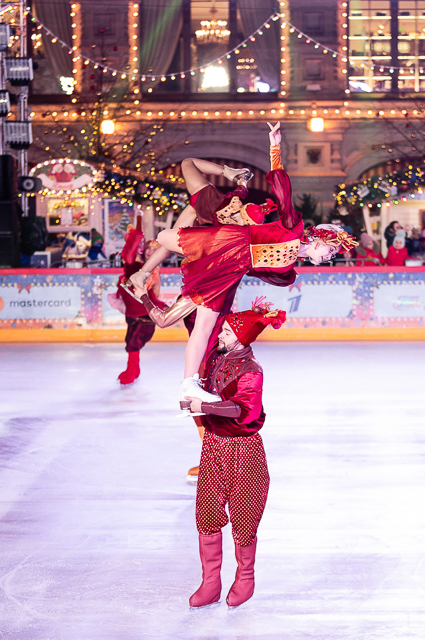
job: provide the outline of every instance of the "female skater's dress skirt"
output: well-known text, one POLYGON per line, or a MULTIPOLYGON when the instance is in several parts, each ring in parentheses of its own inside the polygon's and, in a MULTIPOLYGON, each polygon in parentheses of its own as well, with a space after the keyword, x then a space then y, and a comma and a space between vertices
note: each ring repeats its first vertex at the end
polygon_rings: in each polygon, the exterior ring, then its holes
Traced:
POLYGON ((179 245, 185 258, 181 266, 183 278, 182 295, 191 298, 195 303, 209 308, 217 312, 227 311, 225 302, 230 300, 229 291, 235 292, 240 281, 251 267, 250 246, 250 227, 225 225, 224 226, 197 228, 184 227, 179 229, 178 238, 179 245))

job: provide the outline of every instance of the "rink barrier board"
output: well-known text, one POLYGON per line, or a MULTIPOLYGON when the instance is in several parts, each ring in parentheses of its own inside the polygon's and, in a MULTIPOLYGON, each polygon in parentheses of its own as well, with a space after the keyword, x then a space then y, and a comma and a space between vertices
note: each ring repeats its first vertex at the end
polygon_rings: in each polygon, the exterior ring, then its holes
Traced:
MULTIPOLYGON (((281 330, 267 329, 259 339, 268 341, 329 340, 425 340, 425 267, 403 268, 374 267, 360 268, 341 267, 325 268, 297 268, 298 276, 293 286, 282 288, 270 286, 257 279, 244 277, 235 297, 234 311, 249 308, 256 297, 264 296, 278 308, 287 311, 287 321, 281 330)), ((121 269, 0 269, 0 342, 123 342, 126 326, 124 316, 110 306, 107 295, 115 292, 121 269)), ((161 298, 168 304, 172 303, 180 292, 181 278, 180 269, 161 269, 161 298)), ((156 330, 153 341, 187 341, 187 333, 182 323, 173 327, 156 330)))
MULTIPOLYGON (((333 331, 326 329, 291 329, 269 330, 257 338, 257 342, 314 341, 412 341, 425 340, 425 328, 419 327, 404 329, 337 329, 333 331)), ((117 342, 124 343, 125 329, 115 331, 98 329, 88 330, 46 330, 42 329, 26 330, 0 330, 0 343, 74 343, 117 342)), ((187 342, 188 334, 184 328, 178 329, 157 329, 151 341, 156 342, 187 342)))

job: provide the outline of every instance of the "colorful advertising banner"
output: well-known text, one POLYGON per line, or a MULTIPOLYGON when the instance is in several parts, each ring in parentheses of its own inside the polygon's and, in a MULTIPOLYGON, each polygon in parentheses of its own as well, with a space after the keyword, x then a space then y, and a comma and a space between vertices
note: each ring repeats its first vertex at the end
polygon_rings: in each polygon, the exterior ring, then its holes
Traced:
MULTIPOLYGON (((291 287, 282 288, 270 286, 257 279, 244 277, 235 297, 234 310, 250 308, 256 297, 264 296, 277 307, 287 311, 287 321, 282 330, 321 328, 331 333, 331 329, 412 328, 424 327, 425 309, 425 268, 402 268, 392 272, 388 268, 375 269, 325 269, 301 268, 295 283, 291 287)), ((125 329, 125 316, 111 305, 108 296, 116 292, 120 269, 34 269, 30 270, 0 270, 0 338, 2 329, 59 329, 98 330, 125 329)), ((161 287, 160 298, 168 305, 172 304, 180 293, 181 277, 179 269, 162 269, 161 274, 161 287)))

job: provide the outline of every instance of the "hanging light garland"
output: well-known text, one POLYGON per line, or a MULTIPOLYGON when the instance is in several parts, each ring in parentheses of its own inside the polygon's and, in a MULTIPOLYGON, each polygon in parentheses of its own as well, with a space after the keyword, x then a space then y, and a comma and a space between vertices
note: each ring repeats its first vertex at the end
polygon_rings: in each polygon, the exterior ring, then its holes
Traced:
MULTIPOLYGON (((348 3, 343 1, 338 9, 337 20, 339 38, 342 40, 342 54, 337 56, 337 63, 340 73, 347 77, 348 71, 348 67, 347 63, 348 59, 347 55, 348 53, 348 3)), ((346 95, 350 93, 350 90, 347 86, 345 90, 346 95)))
MULTIPOLYGON (((265 29, 270 28, 272 22, 280 20, 281 32, 280 40, 281 64, 280 95, 284 96, 288 93, 289 78, 287 64, 289 38, 286 33, 297 34, 297 38, 312 46, 323 53, 339 60, 341 72, 347 74, 346 66, 348 61, 347 52, 348 28, 347 1, 340 4, 342 9, 340 30, 343 39, 342 52, 325 45, 296 27, 286 19, 286 1, 280 0, 280 12, 271 14, 259 27, 237 45, 220 56, 203 65, 192 67, 183 71, 161 74, 160 78, 163 82, 168 78, 175 81, 178 77, 184 79, 188 74, 194 75, 198 72, 203 73, 208 67, 217 63, 222 64, 225 59, 230 59, 233 54, 240 55, 240 48, 245 48, 258 36, 264 35, 265 29)), ((110 72, 114 76, 120 74, 122 79, 127 78, 144 82, 148 80, 155 81, 158 76, 152 73, 140 74, 138 69, 135 65, 137 61, 136 54, 131 57, 130 69, 119 70, 82 54, 74 55, 79 47, 74 42, 81 42, 81 31, 76 20, 77 4, 71 4, 71 16, 73 20, 73 44, 72 48, 58 37, 35 16, 30 19, 51 38, 53 43, 57 43, 68 50, 70 54, 74 54, 73 62, 81 61, 85 66, 90 64, 96 68, 101 68, 105 73, 110 72)), ((402 67, 380 64, 379 68, 393 73, 397 70, 406 70, 402 67)), ((138 24, 136 20, 132 25, 132 38, 137 39, 138 24)), ((138 12, 135 3, 131 8, 133 19, 138 12)), ((363 64, 373 70, 376 65, 366 62, 363 64)), ((73 73, 80 78, 78 67, 74 66, 73 73)), ((136 44, 129 48, 134 55, 136 44)), ((350 93, 350 89, 346 89, 346 93, 350 93)))
POLYGON ((135 84, 132 91, 135 95, 139 94, 140 90, 136 81, 137 81, 139 69, 138 70, 139 56, 139 44, 138 40, 139 36, 139 13, 138 4, 131 2, 129 6, 128 24, 129 32, 129 59, 128 64, 131 75, 131 79, 135 84))
POLYGON ((289 62, 290 58, 289 51, 289 32, 288 23, 285 19, 286 15, 285 11, 286 7, 286 0, 280 0, 280 12, 279 16, 281 21, 280 24, 280 53, 281 57, 280 72, 280 96, 284 98, 287 94, 289 89, 290 73, 290 66, 289 62))
POLYGON ((348 209, 366 205, 370 208, 376 205, 379 209, 383 204, 389 206, 391 203, 396 205, 409 199, 414 199, 416 195, 425 193, 425 163, 417 165, 410 164, 407 169, 401 170, 381 176, 373 176, 363 181, 349 184, 350 185, 342 184, 338 185, 339 190, 334 195, 338 208, 343 209, 348 209))
MULTIPOLYGON (((222 63, 224 59, 230 58, 232 54, 239 55, 239 48, 246 48, 251 40, 258 35, 263 35, 263 29, 269 27, 271 22, 279 20, 281 14, 273 13, 251 34, 237 45, 220 56, 213 59, 209 63, 178 72, 167 73, 160 76, 161 80, 166 78, 177 79, 177 76, 183 78, 188 74, 195 75, 196 72, 203 72, 207 67, 217 63, 222 63)), ((150 73, 144 74, 140 74, 138 69, 134 68, 135 60, 131 59, 131 69, 119 70, 82 54, 78 56, 78 60, 82 60, 84 64, 91 64, 97 68, 113 73, 115 75, 120 74, 123 79, 127 77, 134 79, 138 78, 142 81, 151 80, 156 80, 158 76, 150 73)), ((43 30, 54 42, 67 49, 70 54, 78 49, 74 44, 71 49, 69 45, 59 38, 38 19, 39 18, 31 14, 31 21, 38 24, 37 28, 43 30)), ((79 38, 76 16, 77 4, 71 4, 71 16, 74 21, 71 26, 74 30, 72 35, 73 41, 79 38)), ((137 39, 138 24, 133 23, 133 29, 130 37, 135 40, 137 39)), ((137 5, 133 5, 133 18, 136 10, 137 5)))
MULTIPOLYGON (((48 170, 53 165, 66 162, 90 168, 92 175, 92 182, 79 188, 71 189, 61 188, 53 189, 46 187, 40 192, 40 196, 55 195, 63 195, 71 198, 76 196, 83 195, 87 196, 91 193, 98 193, 114 200, 119 200, 121 204, 149 204, 161 215, 170 209, 177 210, 186 206, 189 197, 184 188, 184 181, 182 177, 158 175, 164 171, 151 171, 151 175, 142 179, 130 174, 126 175, 109 170, 99 170, 85 162, 68 158, 59 161, 55 160, 42 162, 31 169, 30 175, 37 175, 40 170, 44 169, 48 170), (163 183, 165 179, 173 184, 163 183)), ((33 197, 37 194, 30 193, 26 197, 33 197)))
MULTIPOLYGON (((119 200, 122 204, 126 203, 133 204, 149 204, 161 215, 170 209, 177 210, 186 206, 188 201, 188 196, 184 188, 175 184, 169 185, 151 179, 157 176, 152 175, 150 179, 142 179, 138 178, 133 175, 123 175, 117 172, 108 171, 104 171, 103 178, 93 185, 92 190, 100 193, 114 200, 119 200)), ((181 182, 177 177, 173 182, 181 182)))
MULTIPOLYGON (((288 90, 290 74, 288 49, 289 45, 289 33, 296 33, 299 39, 305 38, 306 44, 312 44, 317 51, 321 49, 324 55, 330 55, 334 58, 338 58, 341 71, 347 73, 347 53, 348 29, 347 2, 341 2, 339 37, 343 39, 342 53, 326 46, 303 32, 286 20, 286 0, 280 0, 280 13, 272 14, 256 31, 234 48, 208 64, 231 58, 232 54, 239 55, 241 48, 247 47, 250 40, 257 35, 262 36, 271 25, 272 21, 280 20, 281 34, 281 61, 280 96, 284 97, 288 90)), ((230 117, 245 118, 264 116, 264 120, 271 117, 289 116, 308 118, 312 115, 319 115, 319 111, 312 104, 309 115, 305 108, 299 108, 285 109, 285 103, 281 102, 278 109, 250 109, 246 111, 237 110, 215 111, 197 111, 187 112, 172 107, 168 113, 141 110, 139 95, 134 102, 136 110, 127 109, 125 115, 149 120, 163 117, 185 119, 200 119, 212 117, 226 119, 230 117)), ((349 109, 349 102, 344 102, 342 106, 337 105, 321 108, 321 115, 328 117, 359 118, 381 116, 385 115, 399 117, 394 109, 390 110, 387 115, 383 110, 376 109, 358 109, 349 109)), ((105 73, 109 71, 114 76, 120 73, 122 78, 130 77, 133 82, 139 78, 142 82, 155 78, 154 74, 141 75, 131 75, 137 67, 124 71, 120 71, 84 56, 79 55, 83 68, 92 63, 95 69, 100 67, 105 73)), ((68 45, 57 37, 33 15, 31 20, 37 23, 37 30, 42 29, 52 38, 52 42, 56 42, 67 49, 76 58, 76 44, 71 51, 68 45)), ((161 81, 170 78, 174 81, 179 75, 182 79, 189 73, 194 76, 197 70, 203 72, 208 65, 202 67, 195 67, 186 71, 170 73, 162 76, 161 81)), ((134 36, 138 30, 138 10, 135 3, 130 8, 129 19, 133 20, 134 36)), ((61 116, 66 117, 78 118, 80 112, 72 112, 62 109, 61 116)), ((130 54, 134 53, 131 63, 135 64, 135 49, 139 49, 135 43, 131 49, 130 54)), ((75 11, 77 5, 73 3, 74 8, 70 16, 76 21, 75 11)), ((414 110, 412 115, 417 116, 419 111, 414 110)), ((139 93, 138 86, 132 91, 139 93)), ((401 110, 401 115, 406 115, 405 110, 401 110)), ((76 102, 77 98, 73 97, 72 102, 76 102)), ((350 93, 350 89, 346 89, 346 93, 350 93)), ((36 115, 33 110, 31 117, 36 115)))

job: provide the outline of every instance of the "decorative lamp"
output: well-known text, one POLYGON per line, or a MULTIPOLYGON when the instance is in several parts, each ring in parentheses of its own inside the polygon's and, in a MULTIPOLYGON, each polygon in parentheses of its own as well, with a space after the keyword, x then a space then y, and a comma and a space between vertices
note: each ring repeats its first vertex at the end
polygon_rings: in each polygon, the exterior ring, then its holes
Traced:
POLYGON ((9 45, 10 35, 10 27, 8 23, 0 23, 0 52, 2 52, 6 51, 9 45))
POLYGON ((0 90, 0 117, 2 117, 7 116, 7 115, 10 111, 10 97, 8 91, 4 90, 0 90))
POLYGON ((102 134, 113 134, 115 130, 115 125, 113 120, 103 120, 100 124, 100 130, 102 134))
POLYGON ((18 121, 5 121, 5 142, 13 149, 27 149, 32 143, 32 128, 30 122, 18 121))
POLYGON ((324 131, 325 126, 324 119, 320 117, 312 117, 308 122, 308 129, 312 132, 320 132, 324 131))
POLYGON ((33 79, 33 67, 31 58, 23 57, 5 57, 6 77, 13 86, 24 86, 29 84, 33 79))

